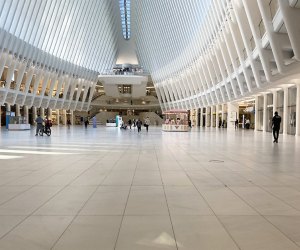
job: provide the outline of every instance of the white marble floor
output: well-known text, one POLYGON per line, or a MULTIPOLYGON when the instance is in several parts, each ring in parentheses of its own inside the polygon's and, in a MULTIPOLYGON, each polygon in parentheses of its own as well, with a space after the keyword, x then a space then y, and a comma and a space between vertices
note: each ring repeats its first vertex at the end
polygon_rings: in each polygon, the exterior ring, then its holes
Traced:
POLYGON ((133 130, 121 131, 115 128, 90 128, 74 127, 70 129, 63 127, 54 127, 52 137, 34 137, 34 131, 7 131, 2 127, 0 135, 0 250, 40 250, 44 249, 85 250, 95 249, 100 250, 142 250, 146 249, 225 250, 243 249, 248 250, 289 250, 300 249, 300 139, 293 136, 280 137, 278 144, 273 144, 271 134, 243 130, 228 132, 221 129, 194 129, 189 133, 164 133, 158 128, 151 127, 148 134, 144 131, 140 134, 133 130))

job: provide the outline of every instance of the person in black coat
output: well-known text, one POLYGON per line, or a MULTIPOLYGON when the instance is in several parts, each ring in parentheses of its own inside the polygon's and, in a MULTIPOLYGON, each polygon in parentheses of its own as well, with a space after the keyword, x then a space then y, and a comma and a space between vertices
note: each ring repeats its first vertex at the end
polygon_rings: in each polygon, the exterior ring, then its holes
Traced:
POLYGON ((278 143, 279 132, 280 130, 281 117, 279 116, 277 111, 273 114, 275 114, 273 118, 272 119, 272 123, 273 135, 274 139, 273 143, 278 143))
POLYGON ((138 129, 138 132, 142 131, 141 130, 142 123, 140 119, 139 118, 136 122, 136 125, 138 129))

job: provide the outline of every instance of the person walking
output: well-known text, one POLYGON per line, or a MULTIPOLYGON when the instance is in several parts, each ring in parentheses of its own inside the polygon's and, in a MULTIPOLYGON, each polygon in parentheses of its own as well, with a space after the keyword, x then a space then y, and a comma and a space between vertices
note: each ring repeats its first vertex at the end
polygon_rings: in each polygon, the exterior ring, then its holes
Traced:
POLYGON ((272 123, 273 135, 274 139, 273 143, 278 143, 279 132, 280 130, 281 117, 279 116, 277 110, 274 114, 274 117, 272 119, 272 123))
POLYGON ((128 124, 131 130, 132 122, 130 118, 128 121, 128 124))
POLYGON ((249 118, 247 118, 245 122, 245 125, 246 129, 250 129, 250 123, 251 125, 249 118))
POLYGON ((67 121, 68 130, 69 129, 70 129, 71 122, 69 118, 67 121))
POLYGON ((88 118, 86 118, 85 123, 84 121, 85 126, 86 130, 89 123, 88 118))
MULTIPOLYGON (((39 131, 43 131, 43 123, 44 121, 40 115, 39 113, 38 116, 35 121, 37 125, 36 129, 36 133, 35 136, 38 136, 39 131)), ((43 135, 42 133, 41 135, 43 135)))
POLYGON ((136 125, 138 129, 138 132, 141 132, 141 129, 142 123, 140 119, 139 118, 136 122, 136 125))
POLYGON ((238 126, 239 122, 237 118, 235 121, 235 129, 238 129, 238 126))
POLYGON ((136 120, 134 118, 132 124, 133 122, 133 127, 135 131, 136 124, 136 120))
POLYGON ((147 133, 150 125, 150 120, 148 116, 145 120, 145 123, 144 124, 146 128, 147 133))

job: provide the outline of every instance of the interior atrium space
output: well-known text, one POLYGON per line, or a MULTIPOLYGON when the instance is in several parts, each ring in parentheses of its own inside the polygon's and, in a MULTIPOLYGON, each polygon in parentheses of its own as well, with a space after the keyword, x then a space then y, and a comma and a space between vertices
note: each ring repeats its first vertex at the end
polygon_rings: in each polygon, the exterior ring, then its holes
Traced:
POLYGON ((190 250, 300 250, 300 0, 46 0, 0 0, 0 250, 157 250, 161 249, 190 250))

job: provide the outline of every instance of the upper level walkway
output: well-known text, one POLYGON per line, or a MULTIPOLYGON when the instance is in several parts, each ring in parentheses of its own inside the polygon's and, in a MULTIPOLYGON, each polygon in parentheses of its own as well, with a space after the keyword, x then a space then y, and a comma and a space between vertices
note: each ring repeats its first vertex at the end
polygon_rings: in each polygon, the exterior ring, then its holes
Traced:
POLYGON ((273 144, 271 134, 244 130, 232 131, 209 128, 199 130, 195 127, 189 133, 173 133, 161 132, 161 128, 150 126, 148 134, 144 127, 139 135, 136 130, 122 130, 115 128, 98 127, 94 129, 90 126, 86 129, 74 126, 69 129, 65 127, 53 127, 52 136, 34 137, 35 131, 7 131, 1 127, 0 140, 0 249, 70 249, 74 250, 93 249, 107 250, 112 249, 133 250, 154 249, 212 249, 217 250, 252 249, 289 250, 300 249, 300 236, 299 232, 300 218, 300 142, 297 136, 280 136, 278 144, 273 144))

